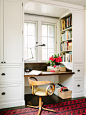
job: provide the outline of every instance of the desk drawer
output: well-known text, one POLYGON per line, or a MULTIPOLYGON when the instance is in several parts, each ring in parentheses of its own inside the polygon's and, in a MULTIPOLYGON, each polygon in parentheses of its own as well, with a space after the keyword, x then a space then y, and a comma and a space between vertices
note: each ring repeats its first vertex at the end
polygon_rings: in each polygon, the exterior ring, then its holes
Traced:
POLYGON ((23 78, 22 73, 22 67, 20 66, 10 66, 6 67, 0 67, 0 80, 1 84, 3 82, 13 82, 11 81, 15 82, 18 81, 22 81, 23 78))
POLYGON ((78 77, 83 77, 83 64, 75 64, 74 66, 75 76, 78 77))
POLYGON ((22 99, 22 93, 23 95, 22 90, 23 89, 22 84, 16 84, 18 85, 14 84, 16 85, 0 85, 0 103, 5 103, 15 101, 19 100, 18 101, 22 99))
POLYGON ((74 91, 75 93, 79 93, 84 91, 84 79, 75 79, 74 82, 74 91))

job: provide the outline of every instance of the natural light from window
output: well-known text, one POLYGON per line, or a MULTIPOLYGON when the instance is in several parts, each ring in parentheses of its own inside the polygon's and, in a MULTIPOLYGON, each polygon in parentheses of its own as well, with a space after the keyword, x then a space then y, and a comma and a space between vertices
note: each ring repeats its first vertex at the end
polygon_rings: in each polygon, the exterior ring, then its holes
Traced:
POLYGON ((49 60, 47 59, 55 53, 55 25, 43 24, 42 25, 42 43, 45 44, 45 47, 42 47, 42 60, 49 60))
POLYGON ((36 43, 35 45, 36 41, 36 23, 30 23, 32 22, 29 23, 25 23, 24 26, 24 60, 36 60, 36 49, 35 47, 36 43))
POLYGON ((47 24, 43 23, 40 27, 36 25, 38 24, 34 22, 27 22, 25 23, 24 24, 24 60, 27 61, 34 61, 36 62, 40 60, 38 60, 39 58, 42 62, 46 62, 49 58, 51 56, 55 53, 55 25, 49 24, 47 24), (38 37, 36 36, 39 36, 39 34, 42 36, 38 37), (42 45, 45 44, 45 46, 39 46, 42 45), (41 41, 39 44, 38 41, 41 41), (38 32, 36 31, 39 30, 38 32), (41 31, 41 35, 40 33, 41 31), (40 58, 41 56, 41 60, 40 58), (37 28, 38 27, 40 28, 37 28))

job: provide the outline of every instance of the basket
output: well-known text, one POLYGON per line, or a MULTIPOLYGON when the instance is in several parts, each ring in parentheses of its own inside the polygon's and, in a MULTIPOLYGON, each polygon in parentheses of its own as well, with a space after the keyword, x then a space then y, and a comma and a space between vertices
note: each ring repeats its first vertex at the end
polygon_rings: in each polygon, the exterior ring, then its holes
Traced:
POLYGON ((53 69, 55 68, 51 69, 53 68, 47 68, 47 72, 51 72, 51 70, 54 70, 55 72, 59 72, 59 69, 53 69))
POLYGON ((70 90, 64 92, 63 90, 62 92, 60 88, 58 92, 59 92, 59 97, 63 99, 66 99, 71 98, 72 91, 70 90))
POLYGON ((66 67, 63 67, 59 66, 59 70, 62 72, 66 72, 66 67))
POLYGON ((59 72, 59 67, 58 66, 54 68, 53 66, 47 66, 47 71, 50 72, 52 71, 50 70, 54 70, 55 72, 59 72))

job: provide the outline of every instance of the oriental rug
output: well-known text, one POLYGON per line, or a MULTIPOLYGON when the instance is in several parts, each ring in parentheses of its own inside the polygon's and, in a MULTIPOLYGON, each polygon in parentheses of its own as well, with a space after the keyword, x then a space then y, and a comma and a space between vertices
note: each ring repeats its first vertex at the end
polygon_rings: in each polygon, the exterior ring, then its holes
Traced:
MULTIPOLYGON (((49 109, 52 109, 56 111, 56 113, 46 111, 42 110, 41 115, 86 115, 86 98, 82 99, 81 99, 69 101, 52 104, 44 105, 42 106, 49 109)), ((38 111, 38 109, 31 108, 27 107, 28 108, 19 109, 4 111, 0 111, 0 115, 37 115, 38 111)))

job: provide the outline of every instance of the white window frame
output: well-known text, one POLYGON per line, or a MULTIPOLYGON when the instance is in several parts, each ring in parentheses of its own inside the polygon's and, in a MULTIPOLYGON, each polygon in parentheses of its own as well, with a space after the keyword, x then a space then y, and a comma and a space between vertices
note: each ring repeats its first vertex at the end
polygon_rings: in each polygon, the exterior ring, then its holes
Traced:
MULTIPOLYGON (((55 42, 54 40, 55 48, 55 53, 54 51, 55 55, 57 51, 57 36, 56 38, 57 31, 56 33, 57 28, 56 23, 43 22, 42 21, 41 26, 42 24, 49 25, 54 25, 55 27, 55 42)), ((49 60, 42 60, 42 63, 43 62, 47 62, 49 60)), ((42 41, 42 36, 41 39, 42 41)), ((42 57, 40 58, 42 59, 42 57)), ((48 36, 47 35, 47 37, 48 37, 48 36)), ((48 48, 47 47, 47 49, 48 49, 48 48)), ((48 54, 47 53, 47 55, 48 55, 48 54)))
MULTIPOLYGON (((38 33, 37 35, 38 28, 37 25, 37 21, 33 21, 29 20, 24 22, 25 23, 35 23, 36 27, 35 26, 36 31, 35 34, 36 38, 36 42, 39 42, 38 41, 37 37, 38 33)), ((38 57, 38 55, 36 55, 36 56, 36 60, 28 60, 30 59, 24 60, 25 63, 32 62, 36 62, 37 61, 38 57)), ((37 46, 36 49, 36 54, 37 54, 38 53, 37 46)), ((36 45, 36 44, 35 42, 35 47, 36 45)))
MULTIPOLYGON (((41 45, 42 43, 42 23, 45 24, 51 24, 55 25, 55 54, 57 54, 57 49, 58 51, 57 46, 57 39, 59 36, 59 34, 57 34, 57 30, 58 28, 56 27, 59 27, 59 19, 49 18, 45 17, 33 16, 29 15, 25 15, 24 18, 25 21, 23 22, 37 22, 37 26, 35 27, 37 27, 37 31, 38 45, 41 45)), ((27 60, 29 61, 24 61, 24 63, 34 63, 32 62, 37 63, 41 63, 45 62, 45 63, 49 60, 42 60, 42 47, 37 47, 37 51, 36 51, 38 55, 37 54, 37 59, 38 60, 34 61, 29 60, 31 61, 27 60)))

